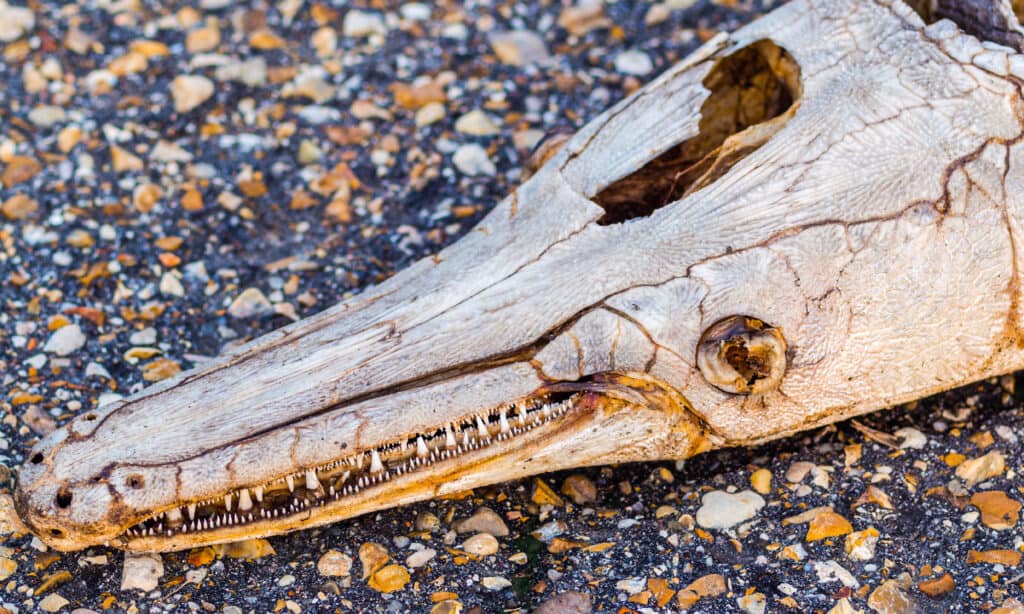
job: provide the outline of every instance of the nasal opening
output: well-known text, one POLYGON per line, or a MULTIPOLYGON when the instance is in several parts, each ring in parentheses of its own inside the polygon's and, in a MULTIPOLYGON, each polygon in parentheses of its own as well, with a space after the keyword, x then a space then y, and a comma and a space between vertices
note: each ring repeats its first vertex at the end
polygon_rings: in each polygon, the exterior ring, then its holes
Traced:
POLYGON ((780 130, 798 106, 802 91, 799 65, 787 51, 769 40, 760 40, 717 61, 701 84, 710 92, 701 108, 698 134, 676 145, 635 172, 608 186, 592 199, 607 212, 597 222, 602 225, 621 223, 634 218, 648 216, 657 209, 678 200, 715 181, 780 130))

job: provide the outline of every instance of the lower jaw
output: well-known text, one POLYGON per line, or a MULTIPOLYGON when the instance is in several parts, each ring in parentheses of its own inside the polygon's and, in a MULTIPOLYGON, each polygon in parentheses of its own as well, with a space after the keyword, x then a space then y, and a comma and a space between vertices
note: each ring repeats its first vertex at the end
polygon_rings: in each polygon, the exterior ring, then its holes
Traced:
POLYGON ((257 518, 248 522, 206 530, 179 532, 168 535, 161 533, 143 536, 122 534, 111 545, 127 550, 143 552, 184 550, 195 547, 276 535, 324 525, 369 513, 543 472, 563 467, 539 467, 527 470, 522 460, 538 449, 546 447, 548 439, 574 430, 572 424, 595 407, 593 400, 577 394, 573 398, 573 404, 551 419, 521 433, 432 463, 423 471, 409 471, 369 486, 353 494, 273 518, 257 518))

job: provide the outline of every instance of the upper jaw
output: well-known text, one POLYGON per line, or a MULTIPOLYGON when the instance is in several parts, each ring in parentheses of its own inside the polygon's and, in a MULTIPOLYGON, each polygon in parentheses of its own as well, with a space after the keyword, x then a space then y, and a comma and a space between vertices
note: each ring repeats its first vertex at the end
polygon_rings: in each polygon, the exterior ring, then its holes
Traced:
MULTIPOLYGON (((580 382, 561 382, 541 386, 524 398, 461 414, 461 419, 438 421, 429 429, 410 430, 393 422, 391 436, 371 446, 354 447, 329 459, 250 483, 236 478, 198 496, 180 497, 164 490, 162 504, 141 508, 123 507, 109 517, 117 522, 78 527, 65 521, 62 536, 48 535, 45 524, 32 527, 53 547, 68 551, 102 543, 134 551, 169 551, 269 535, 320 525, 369 512, 534 474, 576 466, 693 454, 711 445, 707 432, 683 397, 666 385, 645 375, 608 373, 580 382)), ((411 393, 389 399, 395 408, 413 402, 411 393)), ((20 495, 19 507, 30 503, 20 495)))

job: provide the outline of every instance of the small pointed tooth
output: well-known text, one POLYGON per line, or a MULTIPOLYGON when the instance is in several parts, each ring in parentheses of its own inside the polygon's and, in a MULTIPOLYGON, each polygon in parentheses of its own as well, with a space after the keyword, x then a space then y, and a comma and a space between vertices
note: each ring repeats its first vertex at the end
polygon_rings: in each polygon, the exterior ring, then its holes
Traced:
POLYGON ((253 506, 248 490, 243 488, 239 493, 238 509, 243 512, 249 511, 253 506))
POLYGON ((294 478, 292 475, 288 475, 285 479, 289 490, 290 492, 294 492, 295 487, 294 482, 294 478))
POLYGON ((507 410, 503 407, 500 412, 500 418, 499 422, 500 426, 500 433, 506 433, 510 431, 510 426, 507 419, 507 410))
POLYGON ((446 447, 450 448, 454 448, 457 444, 455 436, 452 429, 450 425, 446 425, 445 429, 446 435, 446 447))
POLYGON ((471 445, 472 440, 468 431, 468 430, 463 432, 463 446, 467 447, 471 445))
POLYGON ((198 504, 192 503, 187 506, 187 511, 190 521, 195 519, 196 510, 198 504))
POLYGON ((308 490, 314 490, 319 489, 320 485, 317 474, 315 469, 310 469, 305 472, 305 485, 308 490))
POLYGON ((375 448, 371 452, 371 458, 370 473, 378 473, 384 470, 384 468, 379 454, 375 448))
POLYGON ((264 488, 262 486, 258 486, 253 489, 256 501, 262 503, 263 499, 264 488))
POLYGON ((364 463, 364 459, 365 455, 364 454, 360 454, 357 458, 357 468, 362 469, 364 463))
POLYGON ((421 436, 418 436, 416 440, 416 450, 417 456, 421 458, 425 457, 429 455, 429 450, 425 442, 421 436))
POLYGON ((489 437, 489 432, 488 428, 482 419, 478 414, 476 417, 476 426, 479 438, 485 438, 489 437))
POLYGON ((224 506, 226 510, 230 512, 232 508, 232 493, 227 493, 224 498, 224 506))

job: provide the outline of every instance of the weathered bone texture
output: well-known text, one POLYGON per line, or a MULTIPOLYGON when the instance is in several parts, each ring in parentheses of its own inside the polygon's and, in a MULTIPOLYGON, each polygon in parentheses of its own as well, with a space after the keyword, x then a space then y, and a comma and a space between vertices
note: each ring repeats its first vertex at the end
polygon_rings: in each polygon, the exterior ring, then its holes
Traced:
POLYGON ((80 417, 38 444, 21 471, 16 499, 23 518, 53 547, 71 549, 105 542, 135 550, 173 549, 293 530, 449 492, 569 466, 687 456, 714 447, 757 443, 1024 366, 1019 273, 1024 253, 1018 247, 1024 222, 1023 56, 991 42, 981 42, 945 19, 929 25, 898 0, 797 0, 729 36, 720 35, 649 85, 587 125, 461 241, 381 285, 314 317, 267 335, 208 366, 154 386, 131 398, 80 417), (729 394, 705 381, 695 362, 696 345, 709 325, 732 315, 750 316, 778 329, 785 339, 787 369, 777 389, 753 396, 729 394), (179 532, 139 524, 165 511, 176 519, 189 503, 244 497, 298 478, 302 497, 322 493, 334 462, 345 457, 366 461, 379 485, 269 519, 235 520, 179 532), (392 442, 417 444, 419 435, 441 447, 451 424, 475 448, 400 475, 376 473, 392 442), (519 400, 552 414, 530 431, 507 435, 501 406, 519 400))

